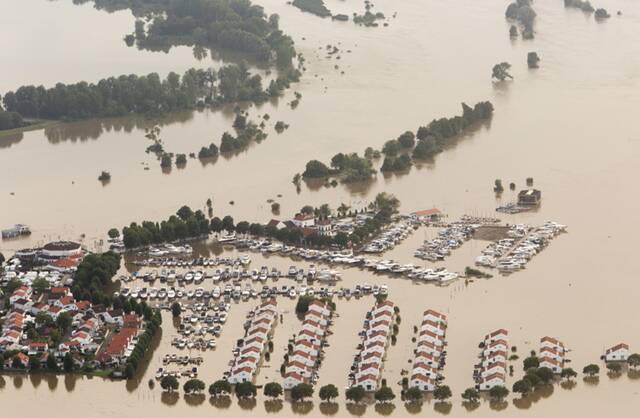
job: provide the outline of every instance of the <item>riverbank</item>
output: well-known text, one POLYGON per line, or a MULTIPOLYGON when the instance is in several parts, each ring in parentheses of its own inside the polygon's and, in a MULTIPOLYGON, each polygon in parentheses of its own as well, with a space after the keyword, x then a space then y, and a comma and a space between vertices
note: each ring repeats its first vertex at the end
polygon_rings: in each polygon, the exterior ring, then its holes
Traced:
POLYGON ((15 135, 26 132, 33 131, 41 130, 50 127, 52 127, 63 122, 51 120, 38 120, 24 127, 0 131, 0 139, 6 137, 15 135))

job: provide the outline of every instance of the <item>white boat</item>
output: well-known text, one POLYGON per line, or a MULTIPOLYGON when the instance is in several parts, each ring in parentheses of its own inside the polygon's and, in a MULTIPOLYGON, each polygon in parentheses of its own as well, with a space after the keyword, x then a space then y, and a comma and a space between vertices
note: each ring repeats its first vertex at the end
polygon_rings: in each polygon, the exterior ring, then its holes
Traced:
POLYGON ((236 240, 236 234, 234 233, 230 233, 232 234, 225 234, 221 235, 218 239, 218 242, 223 243, 228 242, 232 242, 236 240))

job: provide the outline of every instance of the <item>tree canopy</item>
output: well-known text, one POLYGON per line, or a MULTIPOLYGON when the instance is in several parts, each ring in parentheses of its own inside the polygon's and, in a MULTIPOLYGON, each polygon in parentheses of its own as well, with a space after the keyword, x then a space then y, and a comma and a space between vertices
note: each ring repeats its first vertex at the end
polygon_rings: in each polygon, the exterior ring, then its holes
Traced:
POLYGON ((189 209, 187 217, 183 211, 181 216, 179 212, 176 216, 171 216, 168 220, 160 222, 143 221, 141 225, 132 222, 128 227, 123 227, 123 241, 126 248, 134 248, 164 242, 169 242, 177 240, 205 235, 209 234, 209 222, 203 212, 199 210, 194 212, 189 209))
POLYGON ((219 396, 223 394, 230 394, 232 390, 231 384, 227 381, 222 379, 216 381, 210 385, 208 391, 211 396, 219 396))
POLYGON ((433 395, 435 399, 440 401, 444 401, 450 398, 452 395, 451 389, 446 385, 440 385, 434 390, 433 395))
POLYGON ((260 75, 250 73, 246 64, 227 64, 218 70, 190 68, 181 76, 171 71, 164 80, 156 72, 140 76, 132 74, 106 78, 94 83, 80 82, 73 84, 58 83, 53 87, 26 85, 6 93, 3 99, 7 111, 16 113, 22 117, 63 120, 119 116, 130 114, 161 113, 195 108, 200 105, 216 105, 241 101, 261 103, 278 94, 294 79, 277 81, 265 90, 260 75))
POLYGON ((595 364, 589 364, 583 368, 583 374, 586 374, 592 377, 599 374, 600 370, 599 366, 595 364))
POLYGON ((264 389, 264 395, 271 398, 277 398, 281 396, 283 392, 283 388, 282 387, 279 383, 275 382, 270 382, 265 384, 264 389))
POLYGON ((291 397, 293 401, 301 401, 309 397, 313 396, 314 391, 313 386, 306 383, 301 383, 291 388, 291 397))
POLYGON ((236 385, 235 390, 236 395, 239 399, 255 397, 257 393, 257 389, 255 385, 251 382, 241 382, 236 385))
POLYGON ((183 387, 185 393, 190 394, 203 392, 205 388, 205 383, 202 381, 198 379, 188 379, 190 380, 186 381, 183 387))
POLYGON ((360 403, 364 398, 366 394, 366 393, 363 387, 359 386, 352 386, 346 390, 345 394, 345 398, 348 400, 356 403, 360 403))
MULTIPOLYGON (((129 9, 137 18, 133 35, 128 36, 128 43, 136 43, 138 47, 143 49, 168 51, 171 47, 180 45, 193 46, 195 51, 201 51, 207 48, 219 48, 241 52, 261 61, 270 61, 275 57, 276 62, 281 66, 291 65, 292 58, 296 55, 293 40, 279 29, 279 20, 278 15, 267 16, 261 6, 254 5, 248 0, 199 0, 177 1, 155 0, 94 0, 96 8, 111 11, 129 9), (148 20, 146 24, 142 19, 148 20)), ((76 0, 76 2, 82 3, 93 0, 76 0)))
POLYGON ((384 403, 392 401, 395 397, 395 395, 390 387, 387 386, 383 386, 375 392, 374 397, 374 398, 377 402, 384 403))
POLYGON ((493 66, 492 71, 492 77, 499 81, 503 81, 508 78, 513 79, 513 76, 509 72, 511 65, 507 62, 502 62, 493 66))
POLYGON ((480 395, 478 391, 474 388, 467 388, 461 395, 462 399, 468 402, 472 402, 473 403, 477 402, 480 398, 480 395))
POLYGON ((164 391, 171 392, 178 390, 179 386, 179 383, 176 377, 172 376, 166 376, 161 379, 160 384, 161 387, 164 391))
POLYGON ((521 24, 523 28, 522 34, 524 39, 532 39, 534 36, 533 26, 536 14, 531 5, 531 0, 517 0, 508 6, 505 12, 505 15, 508 19, 515 20, 521 24))
POLYGON ((91 295, 102 294, 108 286, 112 285, 112 279, 117 272, 120 266, 121 256, 110 251, 102 254, 88 254, 79 265, 74 276, 74 281, 72 291, 75 297, 79 299, 91 299, 91 295))
POLYGON ((338 388, 335 385, 331 384, 327 384, 329 385, 322 386, 319 391, 319 396, 321 400, 326 401, 331 401, 339 396, 338 388))
POLYGON ((495 386, 490 389, 489 392, 489 396, 493 399, 497 400, 501 400, 505 398, 509 394, 509 390, 506 387, 498 385, 500 386, 495 386))

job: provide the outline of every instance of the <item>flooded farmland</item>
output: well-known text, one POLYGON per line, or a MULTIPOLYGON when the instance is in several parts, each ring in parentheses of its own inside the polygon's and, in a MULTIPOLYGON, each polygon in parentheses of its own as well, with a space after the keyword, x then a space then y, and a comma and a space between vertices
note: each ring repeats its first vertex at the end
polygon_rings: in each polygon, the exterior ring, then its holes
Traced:
MULTIPOLYGON (((517 274, 438 286, 342 267, 342 286, 385 284, 402 317, 397 344, 388 347, 383 376, 399 395, 398 381, 412 356, 413 325, 418 325, 427 307, 448 314, 446 383, 454 391, 450 410, 439 408, 430 400, 417 409, 396 400, 391 407, 347 408, 343 394, 365 312, 372 306, 373 297, 337 301, 337 313, 316 388, 331 382, 341 389, 337 412, 322 405, 316 395, 310 408, 285 402, 274 416, 321 416, 446 414, 453 417, 636 416, 640 382, 624 374, 615 380, 603 373, 596 386, 578 379, 575 388, 555 386, 521 400, 512 395, 503 406, 484 401, 472 412, 461 405, 460 392, 473 385, 472 373, 481 338, 492 329, 505 328, 521 356, 537 347, 540 336, 556 336, 568 345, 574 370, 598 361, 605 348, 624 340, 634 349, 640 346, 640 331, 636 323, 637 268, 634 263, 640 201, 633 191, 640 172, 640 127, 634 123, 640 101, 640 7, 633 0, 602 0, 596 7, 607 7, 613 18, 600 24, 577 10, 564 8, 562 0, 536 0, 536 40, 510 40, 504 14, 507 2, 379 0, 375 8, 390 16, 389 27, 366 28, 305 14, 282 1, 260 0, 268 13, 279 13, 282 30, 292 35, 307 60, 307 72, 282 99, 247 109, 255 117, 266 113, 291 125, 279 136, 271 127, 266 140, 229 159, 221 157, 212 165, 189 159, 187 167, 164 174, 154 156, 145 153, 144 129, 154 122, 136 117, 75 122, 0 138, 0 226, 26 223, 34 230, 30 238, 0 242, 0 250, 5 253, 58 238, 82 241, 93 250, 109 229, 134 221, 164 219, 184 204, 200 209, 211 196, 215 214, 262 223, 273 217, 268 199, 279 201, 283 218, 290 217, 305 204, 361 207, 383 190, 398 196, 404 213, 436 206, 454 219, 463 214, 494 215, 495 206, 515 199, 515 192, 506 190, 498 200, 492 190, 495 178, 523 187, 528 176, 544 194, 539 211, 501 216, 504 222, 538 224, 550 218, 570 228, 517 274), (489 99, 495 106, 494 119, 458 141, 457 145, 404 175, 381 175, 371 184, 295 190, 290 178, 310 159, 329 160, 336 152, 362 151, 440 117, 460 114, 460 102, 472 103, 489 99), (501 60, 511 62, 514 81, 495 85, 490 79, 492 66, 501 60), (526 53, 535 50, 542 59, 538 70, 527 69, 526 53), (340 61, 324 57, 327 43, 343 49, 340 61), (110 170, 113 179, 105 187, 96 180, 101 170, 110 170), (303 96, 295 111, 287 106, 296 90, 303 96)), ((70 1, 6 0, 0 3, 0 27, 11 34, 2 38, 0 93, 28 83, 51 85, 57 82, 90 81, 116 74, 183 71, 189 67, 219 66, 219 60, 196 60, 188 48, 174 48, 167 54, 128 49, 121 38, 133 29, 133 18, 126 11, 109 14, 70 1)), ((169 343, 176 330, 166 314, 158 347, 137 383, 69 376, 3 374, 0 378, 0 401, 4 412, 56 417, 66 416, 71 408, 91 416, 245 416, 270 413, 280 408, 259 396, 255 403, 221 402, 202 397, 167 396, 147 385, 166 354, 176 352, 169 343)), ((161 122, 164 145, 173 152, 196 152, 232 128, 233 109, 179 113, 161 122)), ((226 371, 247 313, 258 302, 233 303, 215 350, 204 352, 199 376, 209 385, 226 371)), ((257 377, 258 384, 277 379, 288 339, 300 329, 293 298, 277 299, 283 322, 275 327, 273 356, 257 377)), ((471 265, 487 243, 471 239, 439 265, 458 272, 471 265)), ((434 231, 422 229, 384 256, 405 263, 432 265, 413 258, 413 251, 434 231)), ((285 270, 293 263, 308 268, 308 263, 252 253, 252 269, 265 265, 285 270)), ((338 12, 360 11, 362 2, 327 0, 327 7, 338 12)), ((518 360, 515 375, 506 379, 508 388, 523 374, 518 360)), ((237 256, 229 248, 222 256, 237 256)))

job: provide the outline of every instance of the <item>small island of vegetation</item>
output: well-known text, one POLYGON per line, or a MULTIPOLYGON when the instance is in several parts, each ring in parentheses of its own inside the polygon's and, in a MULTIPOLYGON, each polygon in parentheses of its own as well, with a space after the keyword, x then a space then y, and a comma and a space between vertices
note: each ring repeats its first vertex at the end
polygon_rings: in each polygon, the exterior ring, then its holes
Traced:
POLYGON ((332 15, 330 10, 326 7, 323 0, 293 0, 292 5, 298 8, 303 11, 311 13, 321 17, 329 17, 332 15))
POLYGON ((192 46, 196 48, 215 48, 243 53, 254 59, 267 62, 275 59, 279 66, 286 67, 296 55, 293 40, 279 29, 279 16, 275 14, 267 16, 261 6, 252 4, 249 0, 199 0, 177 1, 139 0, 76 0, 74 3, 81 4, 93 1, 96 8, 110 12, 129 9, 136 18, 134 32, 124 38, 128 45, 136 44, 139 49, 167 51, 174 46, 192 46))
POLYGON ((505 12, 505 15, 507 19, 518 22, 522 27, 522 35, 523 39, 534 39, 534 33, 533 26, 536 14, 531 5, 531 0, 517 0, 508 6, 505 12))
POLYGON ((595 10, 594 8, 588 0, 564 0, 564 3, 565 7, 570 8, 577 8, 585 12, 590 13, 594 12, 595 10))
POLYGON ((111 179, 111 175, 110 173, 106 171, 102 171, 99 177, 98 176, 98 180, 102 182, 102 183, 106 183, 110 181, 111 179))
POLYGON ((594 16, 596 20, 601 20, 610 18, 610 15, 605 8, 599 8, 595 10, 594 16))
POLYGON ((502 82, 508 78, 513 80, 513 76, 509 72, 511 65, 507 62, 502 62, 493 66, 492 71, 492 78, 502 82))
MULTIPOLYGON (((479 122, 491 118, 493 111, 493 105, 488 101, 477 103, 473 108, 462 102, 463 114, 449 118, 435 119, 426 126, 419 127, 416 132, 406 131, 397 138, 387 141, 382 148, 382 153, 385 157, 380 170, 387 173, 397 171, 406 171, 412 166, 414 160, 427 160, 444 150, 451 140, 479 122)), ((299 188, 301 178, 308 179, 323 179, 328 180, 331 176, 345 183, 359 182, 371 180, 375 173, 372 160, 379 158, 381 153, 369 147, 361 158, 357 153, 346 154, 340 153, 333 156, 329 165, 317 160, 311 160, 306 164, 305 169, 301 176, 298 174, 294 176, 293 184, 299 188)))
POLYGON ((359 25, 369 27, 377 27, 378 25, 377 20, 385 20, 385 15, 381 12, 372 13, 371 9, 373 8, 373 4, 369 0, 365 0, 365 12, 359 15, 354 12, 353 18, 353 22, 359 25))
POLYGON ((537 53, 535 52, 529 52, 527 55, 527 63, 529 68, 534 69, 539 67, 539 63, 540 59, 537 53))

